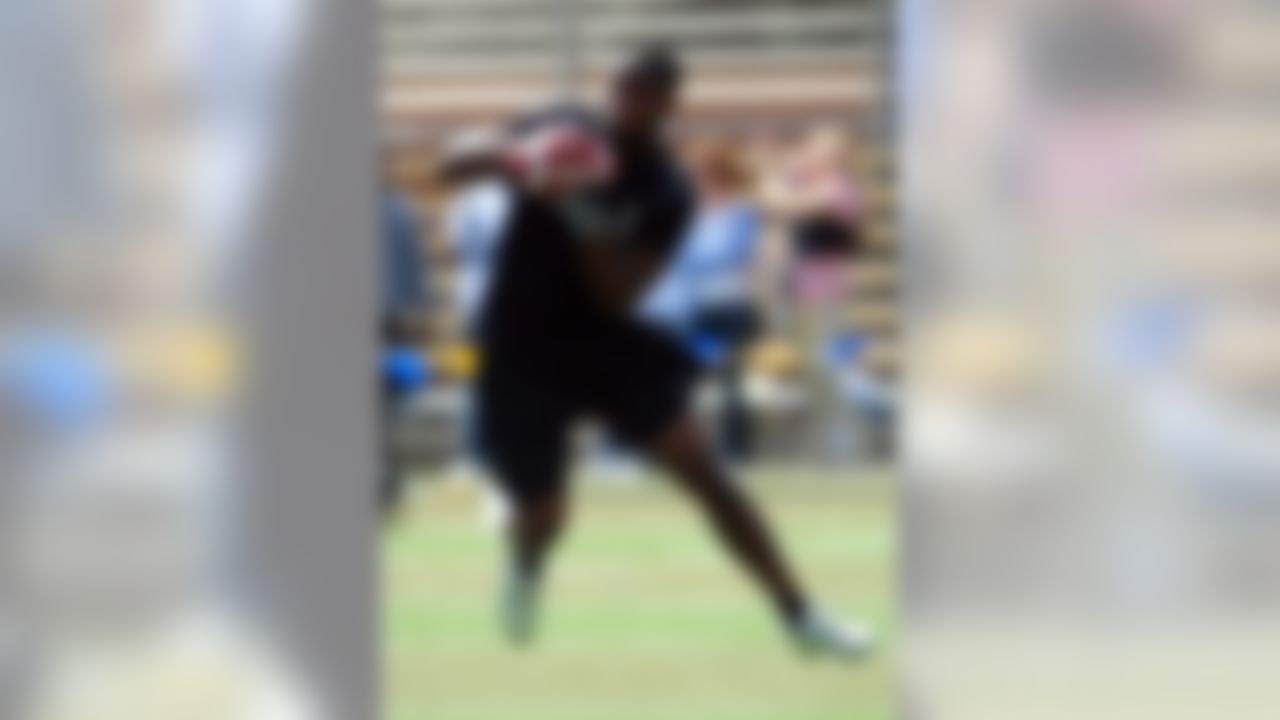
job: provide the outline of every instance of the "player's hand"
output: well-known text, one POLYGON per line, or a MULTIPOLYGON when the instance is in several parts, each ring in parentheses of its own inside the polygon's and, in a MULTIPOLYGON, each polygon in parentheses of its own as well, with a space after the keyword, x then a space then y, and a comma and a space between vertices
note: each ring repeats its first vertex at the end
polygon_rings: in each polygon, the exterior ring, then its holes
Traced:
POLYGON ((559 123, 537 129, 518 139, 507 148, 506 159, 509 173, 524 190, 539 197, 561 198, 607 181, 614 172, 615 162, 608 144, 596 133, 580 125, 569 123, 559 123))

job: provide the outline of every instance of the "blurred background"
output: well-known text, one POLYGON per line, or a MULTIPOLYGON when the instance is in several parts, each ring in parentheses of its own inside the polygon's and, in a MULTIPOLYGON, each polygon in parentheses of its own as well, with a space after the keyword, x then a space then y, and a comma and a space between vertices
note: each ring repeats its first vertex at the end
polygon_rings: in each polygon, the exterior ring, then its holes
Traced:
POLYGON ((526 112, 564 100, 602 102, 611 68, 646 42, 670 42, 686 63, 688 85, 673 140, 699 188, 699 212, 670 267, 635 312, 675 333, 705 368, 698 404, 726 459, 743 471, 808 577, 845 612, 864 615, 893 642, 894 514, 892 464, 898 400, 898 286, 890 103, 893 5, 879 0, 700 2, 636 0, 383 0, 381 30, 384 305, 387 482, 397 505, 384 541, 384 623, 387 713, 394 718, 886 718, 892 716, 891 650, 865 668, 824 668, 798 663, 741 577, 721 558, 689 507, 640 459, 588 425, 578 439, 578 513, 550 591, 548 626, 532 653, 506 650, 495 622, 502 504, 490 494, 477 447, 468 385, 480 361, 470 333, 502 232, 503 192, 484 181, 445 186, 438 179, 440 165, 526 112))
POLYGON ((1276 177, 1277 8, 1274 3, 1124 1, 1048 3, 910 1, 904 4, 900 72, 902 185, 909 407, 903 430, 904 615, 911 629, 904 694, 910 710, 931 718, 1201 717, 1274 713, 1278 698, 1264 668, 1274 665, 1277 582, 1277 420, 1277 306, 1276 177))
POLYGON ((368 717, 376 658, 368 626, 374 589, 368 550, 375 405, 368 381, 374 264, 350 237, 373 236, 371 91, 360 70, 372 68, 374 49, 343 36, 372 24, 353 3, 168 0, 18 0, 0 8, 0 510, 0 717, 20 720, 368 717), (338 287, 318 281, 313 270, 329 261, 353 275, 338 287), (298 319, 313 312, 329 320, 324 327, 298 319))
POLYGON ((1275 717, 1280 646, 1277 474, 1280 250, 1275 234, 1280 26, 1275 3, 1256 0, 900 0, 896 3, 828 2, 193 0, 8 0, 0 8, 0 718, 25 720, 344 719, 391 718, 868 718, 1114 720, 1275 717), (588 429, 581 439, 580 517, 557 573, 545 645, 521 655, 500 645, 492 614, 500 508, 489 501, 468 444, 466 383, 476 367, 466 317, 483 279, 492 209, 485 188, 444 189, 430 167, 512 113, 565 94, 591 98, 612 55, 651 39, 670 39, 687 54, 693 85, 677 139, 706 191, 700 220, 738 218, 677 270, 643 310, 676 329, 705 362, 704 418, 775 518, 806 573, 840 610, 868 617, 887 639, 887 651, 863 667, 797 664, 739 578, 710 548, 696 520, 649 472, 588 429), (815 253, 797 242, 795 204, 817 186, 817 205, 848 241, 815 253), (757 319, 749 334, 695 322, 725 297, 757 319), (373 496, 401 477, 399 510, 381 522, 373 496))

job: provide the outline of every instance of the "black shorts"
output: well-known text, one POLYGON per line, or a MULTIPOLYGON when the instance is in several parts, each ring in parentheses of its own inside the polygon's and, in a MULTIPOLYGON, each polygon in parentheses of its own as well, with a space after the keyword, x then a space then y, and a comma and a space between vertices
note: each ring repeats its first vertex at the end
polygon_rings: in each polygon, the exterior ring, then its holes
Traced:
POLYGON ((499 343, 487 343, 483 368, 477 387, 481 438, 486 458, 501 485, 516 502, 529 502, 564 489, 569 433, 576 421, 586 416, 600 419, 622 442, 642 447, 686 410, 696 371, 694 363, 674 340, 648 328, 636 327, 600 340, 581 344, 573 351, 505 347, 499 343))

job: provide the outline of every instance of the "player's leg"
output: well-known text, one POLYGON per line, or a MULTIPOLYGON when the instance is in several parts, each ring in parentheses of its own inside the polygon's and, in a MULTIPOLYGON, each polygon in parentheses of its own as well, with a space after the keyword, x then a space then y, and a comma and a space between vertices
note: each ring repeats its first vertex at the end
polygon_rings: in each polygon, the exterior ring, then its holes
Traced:
POLYGON ((723 545, 760 585, 777 609, 786 628, 802 649, 858 658, 870 649, 870 633, 843 626, 814 609, 755 504, 726 470, 692 414, 687 409, 696 370, 681 349, 666 336, 640 326, 632 326, 617 340, 607 360, 594 364, 593 403, 620 435, 639 443, 653 459, 664 466, 704 513, 723 545))
POLYGON ((726 472, 692 415, 683 414, 655 435, 648 448, 652 456, 666 468, 706 515, 724 546, 756 580, 770 597, 788 631, 803 650, 849 657, 862 657, 872 648, 870 631, 841 623, 814 608, 782 553, 768 525, 750 498, 726 472))
POLYGON ((531 641, 535 630, 539 597, 550 557, 568 519, 568 505, 565 485, 566 436, 571 416, 569 404, 563 401, 549 384, 536 377, 502 377, 489 377, 480 385, 480 417, 485 453, 494 477, 509 502, 511 510, 506 531, 507 551, 500 602, 501 623, 509 639, 518 645, 531 641))
POLYGON ((568 504, 566 494, 562 489, 528 500, 516 500, 507 529, 507 540, 509 548, 509 556, 516 569, 524 575, 540 576, 548 557, 562 533, 568 519, 568 504))
POLYGON ((549 560, 566 524, 568 516, 567 494, 562 488, 531 499, 519 499, 515 502, 507 533, 508 554, 503 583, 500 612, 504 631, 511 642, 518 645, 525 645, 532 641, 536 630, 539 601, 549 560))
POLYGON ((706 514, 720 540, 759 583, 785 618, 798 616, 807 605, 806 594, 784 559, 766 524, 754 505, 738 485, 723 469, 698 425, 691 416, 685 415, 666 426, 650 443, 648 451, 673 477, 706 514))

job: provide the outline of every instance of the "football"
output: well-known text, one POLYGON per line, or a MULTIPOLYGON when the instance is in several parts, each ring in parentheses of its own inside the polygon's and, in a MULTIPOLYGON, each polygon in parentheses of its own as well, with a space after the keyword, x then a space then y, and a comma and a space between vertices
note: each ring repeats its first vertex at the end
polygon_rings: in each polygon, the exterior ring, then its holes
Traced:
POLYGON ((608 180, 614 169, 614 158, 608 145, 597 133, 579 124, 557 123, 533 130, 517 140, 509 148, 508 163, 512 173, 526 190, 540 195, 555 195, 567 193, 608 180))

